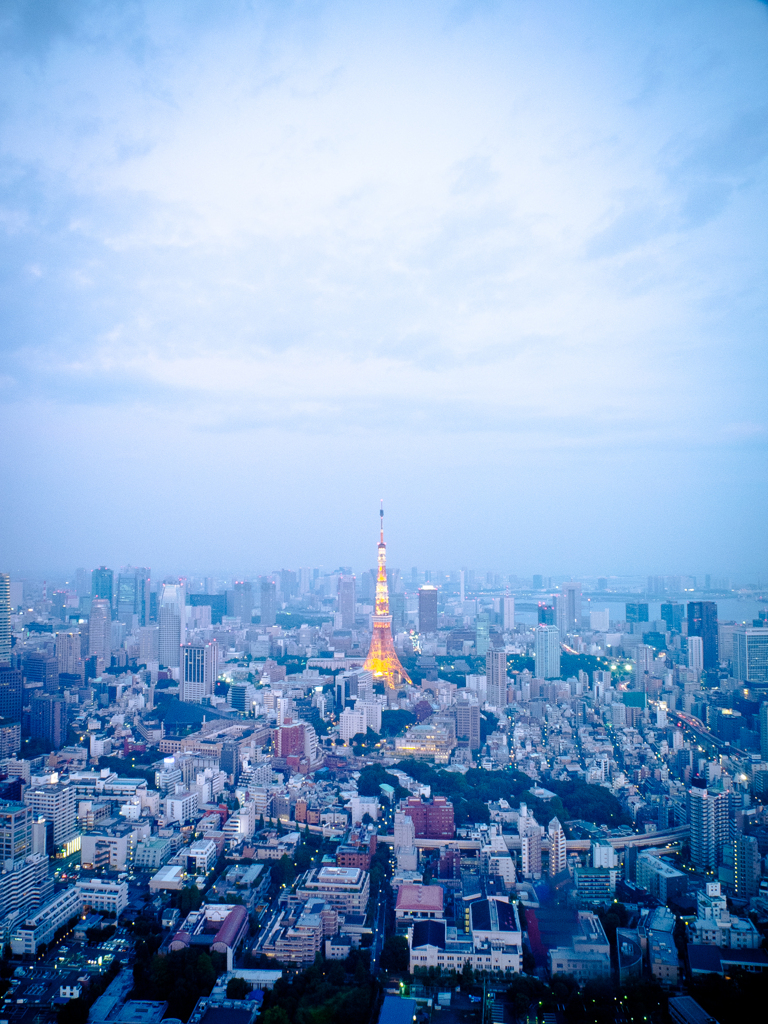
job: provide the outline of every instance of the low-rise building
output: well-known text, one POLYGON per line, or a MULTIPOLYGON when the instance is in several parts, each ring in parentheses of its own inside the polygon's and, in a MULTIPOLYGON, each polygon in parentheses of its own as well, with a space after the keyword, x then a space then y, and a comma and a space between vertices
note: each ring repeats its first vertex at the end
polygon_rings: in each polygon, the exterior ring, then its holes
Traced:
POLYGON ((305 902, 314 899, 320 899, 334 907, 339 913, 365 914, 370 890, 370 880, 368 872, 361 869, 329 866, 315 869, 309 869, 297 885, 296 893, 299 900, 305 902))
POLYGON ((553 977, 558 974, 572 974, 581 985, 589 980, 609 978, 611 969, 610 960, 610 945, 599 918, 590 912, 580 911, 578 915, 578 932, 573 935, 570 946, 560 946, 549 950, 548 957, 550 973, 553 977))
POLYGON ((107 912, 113 913, 117 919, 128 904, 128 886, 126 882, 114 881, 99 879, 81 879, 75 884, 81 895, 83 907, 102 913, 107 912))
POLYGON ((35 955, 40 945, 50 943, 58 929, 82 912, 82 894, 76 885, 57 894, 13 930, 10 940, 13 955, 35 955))
POLYGON ((134 857, 134 867, 143 870, 153 870, 161 867, 170 859, 172 852, 172 844, 167 837, 156 836, 141 840, 137 845, 134 857))

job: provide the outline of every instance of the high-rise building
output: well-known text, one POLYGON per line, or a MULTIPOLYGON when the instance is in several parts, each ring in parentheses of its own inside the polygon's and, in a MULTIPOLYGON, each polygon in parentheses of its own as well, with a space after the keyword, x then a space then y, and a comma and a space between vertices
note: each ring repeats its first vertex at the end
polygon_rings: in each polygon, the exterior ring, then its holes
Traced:
POLYGON ((227 615, 239 618, 242 625, 249 625, 252 620, 254 600, 252 583, 248 581, 236 581, 232 590, 227 592, 227 615))
POLYGON ((717 868, 719 846, 728 839, 729 829, 729 795, 726 791, 708 790, 705 780, 696 775, 692 781, 688 794, 688 812, 690 828, 691 861, 699 871, 713 871, 717 868))
POLYGON ((566 583, 561 585, 558 597, 562 599, 561 606, 559 602, 558 607, 562 606, 563 623, 556 622, 561 631, 563 637, 568 633, 580 630, 581 626, 581 609, 582 589, 580 583, 566 583))
POLYGON ((627 623, 640 623, 649 621, 649 608, 647 603, 637 602, 632 603, 626 603, 625 608, 625 618, 627 623))
POLYGON ((757 627, 737 626, 733 632, 733 676, 740 681, 747 683, 764 685, 768 683, 768 627, 757 627))
POLYGON ((685 611, 684 605, 673 601, 661 603, 661 617, 669 631, 681 632, 685 611))
POLYGON ((150 569, 145 567, 125 567, 118 576, 116 609, 117 613, 117 619, 124 623, 129 632, 135 627, 145 626, 149 623, 150 607, 150 569))
POLYGON ((82 636, 79 630, 67 630, 56 633, 55 648, 59 674, 65 674, 70 676, 83 675, 82 642, 82 636))
POLYGON ((549 605, 544 602, 539 602, 538 607, 538 623, 545 625, 556 625, 556 611, 554 603, 549 605))
POLYGON ((438 588, 431 584, 424 584, 418 591, 419 632, 423 634, 433 634, 437 632, 438 626, 438 588))
POLYGON ((701 673, 704 667, 703 644, 703 638, 696 636, 688 637, 687 644, 687 662, 688 668, 701 673))
POLYGON ((107 600, 111 607, 113 599, 113 570, 108 569, 105 565, 93 570, 91 576, 91 594, 92 598, 107 600))
POLYGON ((757 837, 740 834, 733 840, 734 882, 735 893, 737 897, 750 898, 758 895, 761 873, 761 860, 757 837))
POLYGON ((66 718, 66 707, 61 697, 51 694, 39 693, 34 695, 30 703, 30 731, 33 739, 39 739, 58 749, 65 744, 67 723, 66 718))
POLYGON ((201 703, 204 698, 213 695, 219 666, 218 642, 214 640, 206 644, 198 643, 182 645, 183 661, 180 683, 179 699, 184 702, 201 703))
POLYGON ((11 612, 10 601, 10 578, 8 574, 0 573, 0 665, 10 663, 12 645, 11 626, 10 616, 11 612))
POLYGON ((228 776, 232 776, 235 782, 239 780, 240 769, 239 748, 237 743, 230 740, 223 742, 219 765, 221 770, 228 776))
POLYGON ((20 721, 22 713, 23 676, 21 669, 18 665, 18 657, 9 662, 0 665, 0 718, 9 721, 20 721))
POLYGON ((77 806, 75 789, 67 784, 54 784, 25 789, 24 802, 31 807, 36 818, 43 817, 52 827, 54 846, 58 847, 74 836, 77 826, 77 806))
POLYGON ((608 608, 600 609, 590 609, 590 630, 598 632, 608 632, 610 628, 610 611, 608 608))
POLYGON ((394 647, 391 628, 392 619, 389 610, 389 598, 386 568, 386 546, 383 536, 383 505, 380 511, 380 541, 378 547, 378 568, 374 614, 372 618, 372 637, 364 669, 372 672, 375 679, 384 683, 390 695, 396 693, 403 682, 411 683, 410 678, 401 664, 394 647))
POLYGON ((164 584, 158 608, 158 658, 160 663, 168 668, 179 668, 181 663, 181 647, 186 637, 185 586, 181 584, 164 584))
POLYGON ((504 631, 512 631, 515 627, 515 598, 508 595, 502 599, 502 624, 504 631))
POLYGON ((486 655, 489 649, 490 639, 490 627, 489 616, 485 613, 477 614, 476 623, 476 630, 475 651, 478 656, 482 656, 486 655))
POLYGON ((558 818, 554 817, 548 824, 548 835, 550 848, 548 874, 552 878, 566 870, 567 864, 567 854, 566 837, 562 826, 558 818))
POLYGON ((89 619, 89 655, 95 655, 98 659, 102 659, 105 665, 109 666, 111 662, 112 639, 111 620, 111 608, 110 601, 105 598, 94 598, 91 603, 91 609, 89 619))
POLYGON ((31 809, 24 803, 13 801, 2 801, 0 805, 0 860, 7 871, 11 870, 15 861, 22 860, 32 854, 32 830, 33 814, 31 809))
POLYGON ((707 670, 717 668, 718 664, 718 652, 717 641, 718 637, 717 604, 713 601, 688 602, 688 637, 701 637, 703 642, 703 668, 707 670))
POLYGON ((764 701, 760 706, 759 713, 759 724, 760 746, 761 758, 763 762, 768 762, 768 701, 764 701))
POLYGON ((76 571, 76 592, 78 597, 91 597, 91 572, 79 567, 76 571))
POLYGON ((341 629, 353 629, 355 625, 356 595, 356 581, 354 575, 340 575, 338 581, 338 609, 341 616, 341 629))
POLYGON ((58 690, 58 662, 56 656, 43 651, 30 651, 25 654, 23 660, 24 674, 28 683, 42 683, 44 692, 53 693, 58 690))
POLYGON ((561 671, 560 666, 560 635, 557 626, 539 624, 535 631, 535 665, 536 675, 541 678, 548 679, 560 678, 561 671))
POLYGON ((260 619, 261 625, 268 626, 272 626, 276 624, 277 599, 276 594, 276 584, 270 580, 266 579, 261 581, 260 588, 260 619))
POLYGON ((471 752, 479 749, 481 736, 480 729, 480 708, 478 703, 463 699, 456 702, 452 709, 455 721, 456 738, 460 745, 468 747, 471 752))
POLYGON ((486 690, 488 703, 497 708, 504 708, 507 704, 507 657, 505 651, 489 650, 486 654, 486 690))

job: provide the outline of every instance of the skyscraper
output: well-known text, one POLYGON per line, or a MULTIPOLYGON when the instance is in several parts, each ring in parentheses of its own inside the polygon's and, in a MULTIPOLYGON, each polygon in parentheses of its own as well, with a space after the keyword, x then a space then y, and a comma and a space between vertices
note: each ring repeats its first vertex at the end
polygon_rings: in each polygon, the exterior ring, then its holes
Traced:
POLYGON ((276 585, 272 580, 264 579, 260 585, 260 619, 261 625, 272 626, 276 624, 276 606, 277 602, 276 593, 276 585))
POLYGON ((768 761, 768 702, 764 702, 760 704, 759 715, 759 724, 760 746, 761 757, 764 762, 768 761))
POLYGON ((111 606, 113 598, 113 571, 104 566, 93 570, 91 576, 91 597, 95 598, 107 600, 111 606))
POLYGON ((181 648, 183 655, 183 670, 181 674, 179 699, 184 702, 201 703, 205 697, 209 697, 213 694, 218 673, 218 644, 215 640, 207 644, 199 643, 186 644, 181 648))
POLYGON ((181 663, 181 646, 185 641, 186 627, 185 588, 183 584, 164 584, 158 608, 158 656, 160 664, 168 668, 179 668, 181 663))
POLYGON ((539 624, 552 625, 556 625, 556 613, 554 603, 549 605, 544 602, 539 602, 537 618, 539 624))
POLYGON ((667 630, 681 632, 685 609, 684 605, 677 603, 679 602, 669 601, 661 604, 661 617, 666 624, 667 630))
POLYGON ((687 642, 687 659, 688 667, 698 672, 702 671, 704 667, 703 642, 702 638, 698 636, 689 636, 687 642))
POLYGON ((22 714, 23 675, 18 663, 18 658, 14 658, 12 662, 0 663, 0 718, 11 721, 20 721, 22 714))
POLYGON ((729 795, 726 791, 708 790, 705 779, 695 776, 688 792, 688 812, 690 827, 691 860, 697 869, 703 871, 713 871, 717 868, 719 846, 728 839, 729 827, 729 795))
POLYGON ((488 703, 497 708, 504 708, 507 704, 507 657, 505 651, 489 650, 486 654, 486 690, 488 703))
POLYGON ((560 666, 560 635, 556 626, 539 624, 535 632, 535 670, 538 677, 546 679, 552 679, 559 678, 561 673, 560 666))
POLYGON ((632 603, 626 603, 625 608, 626 623, 643 623, 649 621, 649 608, 647 603, 637 602, 632 603))
POLYGON ((505 631, 512 631, 515 627, 515 598, 508 595, 502 599, 502 626, 505 631))
POLYGON ((97 658, 102 659, 105 665, 109 666, 111 662, 112 639, 111 628, 111 608, 110 601, 105 598, 96 598, 92 600, 89 622, 89 655, 96 655, 97 658))
POLYGON ((10 616, 10 576, 0 572, 0 665, 10 663, 12 642, 10 616))
POLYGON ((239 618, 242 625, 251 625, 254 601, 252 583, 248 581, 236 581, 232 591, 227 592, 227 615, 239 618))
POLYGON ((79 630, 67 630, 56 633, 55 648, 59 674, 73 675, 83 676, 82 637, 79 630))
POLYGON ((383 504, 380 513, 380 541, 378 547, 378 567, 372 638, 364 668, 372 672, 375 678, 384 682, 390 694, 396 693, 402 682, 411 682, 410 678, 401 664, 394 647, 391 629, 391 617, 389 613, 389 599, 386 569, 386 546, 383 536, 383 504))
POLYGON ((118 618, 130 632, 135 626, 139 627, 146 626, 149 621, 150 591, 150 569, 143 567, 129 567, 123 569, 118 576, 116 609, 118 618))
POLYGON ((438 624, 438 588, 431 584, 424 584, 418 591, 419 632, 423 634, 433 634, 437 632, 438 624))
POLYGON ((737 626, 733 632, 733 677, 743 682, 764 685, 768 682, 768 627, 757 627, 737 626))
POLYGON ((703 666, 705 670, 717 668, 718 664, 718 652, 717 641, 718 637, 717 606, 715 601, 688 602, 688 637, 694 636, 701 637, 703 642, 703 666))
POLYGON ((338 609, 341 616, 341 625, 342 629, 353 629, 355 625, 356 595, 356 581, 354 575, 340 575, 338 581, 338 609))
MULTIPOLYGON (((561 631, 561 636, 565 637, 565 633, 581 630, 581 583, 571 583, 561 584, 559 596, 563 598, 563 613, 565 617, 565 629, 561 631)), ((560 629, 560 622, 556 623, 560 629)))
POLYGON ((66 718, 65 705, 61 697, 50 694, 35 694, 30 703, 30 728, 32 737, 50 743, 56 750, 64 745, 66 737, 66 718))

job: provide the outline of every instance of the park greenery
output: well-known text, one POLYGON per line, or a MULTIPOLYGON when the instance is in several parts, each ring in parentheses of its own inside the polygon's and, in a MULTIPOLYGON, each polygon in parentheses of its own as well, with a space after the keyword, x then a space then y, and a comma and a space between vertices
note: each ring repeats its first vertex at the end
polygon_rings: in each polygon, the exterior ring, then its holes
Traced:
POLYGON ((346 1024, 368 1024, 376 993, 376 989, 362 956, 356 956, 348 962, 319 960, 306 970, 298 973, 290 980, 285 976, 278 980, 274 989, 265 992, 260 1024, 337 1024, 342 1021, 346 1024), (353 974, 348 972, 354 960, 353 974))

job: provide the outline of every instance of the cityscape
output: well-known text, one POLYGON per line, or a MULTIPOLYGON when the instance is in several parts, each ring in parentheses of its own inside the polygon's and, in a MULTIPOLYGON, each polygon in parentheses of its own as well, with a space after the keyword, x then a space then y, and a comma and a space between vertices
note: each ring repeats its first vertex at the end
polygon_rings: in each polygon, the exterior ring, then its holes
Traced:
POLYGON ((388 564, 382 503, 374 569, 283 569, 248 580, 189 577, 154 580, 148 567, 78 569, 64 582, 0 576, 0 683, 3 867, 4 1012, 9 1021, 88 1019, 95 1022, 174 1019, 283 1022, 301 977, 305 1000, 323 1000, 322 979, 342 991, 326 1001, 365 1022, 383 995, 382 1015, 446 1013, 503 1021, 584 1018, 595 1001, 594 1019, 695 1019, 697 994, 716 1000, 707 979, 768 971, 768 808, 768 593, 714 578, 652 577, 623 594, 608 577, 585 584, 474 571, 398 570, 388 564), (749 620, 723 620, 721 606, 757 609, 749 620))
POLYGON ((4 0, 0 23, 0 1024, 742 1024, 763 1019, 768 970, 768 384, 765 239, 768 234, 768 0, 648 0, 641 4, 522 0, 227 0, 4 0))

